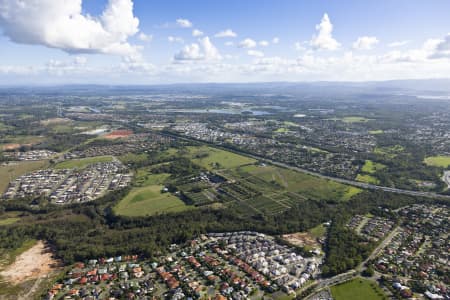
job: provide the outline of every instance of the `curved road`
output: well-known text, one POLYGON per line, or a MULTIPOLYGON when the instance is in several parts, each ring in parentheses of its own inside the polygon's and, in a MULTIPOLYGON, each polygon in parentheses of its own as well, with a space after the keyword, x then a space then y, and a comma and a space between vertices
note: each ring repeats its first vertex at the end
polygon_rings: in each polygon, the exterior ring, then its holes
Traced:
POLYGON ((313 176, 349 185, 365 189, 376 190, 406 195, 430 198, 435 199, 443 199, 450 200, 450 195, 445 195, 429 192, 425 192, 401 189, 376 185, 347 179, 324 175, 316 172, 311 171, 284 163, 279 162, 266 158, 255 155, 250 154, 234 149, 230 149, 211 143, 180 135, 179 134, 164 132, 166 133, 159 132, 159 134, 166 135, 190 141, 193 141, 205 144, 206 145, 218 148, 228 151, 237 153, 241 155, 253 158, 270 164, 303 173, 313 176))

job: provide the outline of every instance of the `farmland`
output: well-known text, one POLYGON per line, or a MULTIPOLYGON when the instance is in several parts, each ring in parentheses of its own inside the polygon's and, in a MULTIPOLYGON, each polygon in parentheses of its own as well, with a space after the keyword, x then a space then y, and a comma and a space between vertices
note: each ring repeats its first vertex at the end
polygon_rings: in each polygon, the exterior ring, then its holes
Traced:
POLYGON ((359 278, 348 282, 331 287, 331 291, 332 295, 335 300, 378 300, 387 299, 383 292, 376 284, 364 279, 359 278))
POLYGON ((346 200, 349 193, 353 195, 360 191, 339 183, 315 177, 305 174, 273 166, 260 166, 252 165, 237 169, 240 173, 241 177, 249 176, 257 178, 264 181, 267 184, 271 183, 276 185, 284 191, 301 195, 302 197, 320 200, 318 199, 335 200, 346 200))
POLYGON ((127 216, 142 216, 174 212, 178 212, 186 210, 190 208, 183 201, 171 194, 162 192, 163 186, 161 185, 151 185, 140 188, 137 188, 133 190, 113 208, 117 214, 127 216))
POLYGON ((430 165, 428 166, 433 166, 447 168, 450 166, 450 156, 431 156, 433 157, 428 157, 424 159, 425 164, 430 165))

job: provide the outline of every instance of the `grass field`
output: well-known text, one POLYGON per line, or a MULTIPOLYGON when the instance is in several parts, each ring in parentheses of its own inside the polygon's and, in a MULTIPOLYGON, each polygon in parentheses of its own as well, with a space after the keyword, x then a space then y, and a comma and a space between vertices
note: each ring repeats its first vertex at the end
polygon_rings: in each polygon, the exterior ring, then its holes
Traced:
POLYGON ((161 193, 163 186, 161 185, 150 185, 143 187, 134 189, 114 207, 114 211, 119 215, 132 216, 143 216, 163 213, 184 211, 193 207, 187 206, 184 202, 170 193, 161 193))
POLYGON ((9 183, 10 179, 14 179, 26 173, 39 169, 46 168, 48 165, 48 161, 23 161, 25 162, 20 162, 12 164, 5 166, 0 166, 0 193, 3 193, 7 187, 9 183))
POLYGON ((318 199, 345 201, 362 190, 339 183, 301 173, 273 166, 259 166, 253 165, 241 167, 242 171, 249 173, 267 182, 273 182, 284 188, 286 191, 298 194, 305 197, 320 200, 318 199))
POLYGON ((128 153, 118 157, 121 162, 126 165, 132 163, 142 163, 148 160, 148 156, 146 153, 136 154, 132 153, 128 153))
POLYGON ((162 185, 170 175, 171 174, 165 173, 157 174, 153 174, 143 169, 139 169, 141 170, 138 170, 136 175, 135 184, 139 186, 160 185, 162 185))
POLYGON ((380 163, 377 163, 370 160, 366 160, 361 170, 362 172, 372 174, 379 170, 386 168, 386 166, 380 163))
POLYGON ((369 121, 369 119, 363 117, 353 116, 350 116, 342 118, 342 121, 346 123, 363 123, 369 121))
POLYGON ((358 174, 356 178, 357 181, 373 184, 378 184, 379 182, 380 181, 376 178, 372 176, 368 175, 358 174))
POLYGON ((450 156, 432 156, 434 157, 429 157, 425 158, 424 163, 430 166, 442 167, 447 168, 450 166, 450 156))
POLYGON ((189 153, 194 163, 196 163, 201 166, 209 170, 227 168, 225 169, 234 168, 244 165, 257 162, 254 159, 233 153, 231 152, 205 146, 200 147, 188 147, 189 153))
POLYGON ((77 159, 64 161, 55 165, 56 170, 57 169, 68 169, 77 168, 81 169, 86 167, 89 165, 96 163, 106 162, 110 162, 114 159, 113 158, 112 156, 98 156, 96 157, 90 157, 81 159, 77 159))
POLYGON ((334 300, 381 300, 388 299, 384 294, 382 290, 378 287, 376 283, 362 278, 358 278, 348 282, 331 287, 331 292, 334 300))
POLYGON ((317 226, 308 230, 308 232, 311 236, 315 238, 319 238, 324 236, 326 232, 326 227, 322 224, 321 224, 317 226))
POLYGON ((396 157, 399 154, 404 152, 404 147, 400 145, 393 145, 395 146, 385 147, 377 147, 374 149, 374 153, 383 156, 385 156, 392 159, 396 157))
POLYGON ((276 129, 275 132, 278 133, 285 133, 289 132, 289 129, 284 127, 283 127, 276 129))
POLYGON ((373 135, 383 134, 385 132, 382 130, 372 130, 368 132, 373 135))
POLYGON ((4 226, 13 224, 19 221, 20 219, 21 218, 14 217, 10 218, 0 219, 0 226, 4 226))
POLYGON ((353 116, 346 116, 348 117, 336 118, 332 118, 327 120, 337 121, 341 121, 345 123, 364 123, 369 121, 371 119, 363 118, 365 117, 353 116))

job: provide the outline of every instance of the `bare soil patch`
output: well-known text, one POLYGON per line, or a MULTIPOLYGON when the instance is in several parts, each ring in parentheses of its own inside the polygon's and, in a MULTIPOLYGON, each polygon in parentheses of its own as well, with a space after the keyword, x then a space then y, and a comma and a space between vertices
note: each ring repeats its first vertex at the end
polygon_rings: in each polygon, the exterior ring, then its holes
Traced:
POLYGON ((11 144, 7 144, 3 145, 3 150, 13 150, 17 149, 21 147, 21 144, 15 143, 9 143, 11 144))
POLYGON ((51 249, 42 241, 38 241, 35 245, 26 251, 19 255, 13 263, 0 272, 0 276, 2 276, 4 280, 14 285, 22 283, 31 279, 36 279, 47 275, 60 267, 60 262, 54 259, 51 249))
POLYGON ((288 242, 296 246, 300 247, 304 247, 306 246, 314 248, 320 248, 320 245, 315 238, 308 233, 306 232, 297 232, 299 233, 295 233, 282 235, 282 238, 288 242))
POLYGON ((104 136, 104 138, 108 139, 112 139, 125 138, 133 134, 133 132, 129 130, 116 130, 104 136))

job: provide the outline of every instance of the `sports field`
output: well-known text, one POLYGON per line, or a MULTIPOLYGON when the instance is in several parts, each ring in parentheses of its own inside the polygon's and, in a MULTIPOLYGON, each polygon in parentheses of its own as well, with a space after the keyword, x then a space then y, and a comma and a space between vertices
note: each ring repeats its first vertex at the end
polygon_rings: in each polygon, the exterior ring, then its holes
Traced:
POLYGON ((376 283, 362 278, 358 278, 345 283, 334 286, 331 287, 331 292, 334 300, 381 300, 388 299, 384 294, 382 290, 378 287, 376 283))
POLYGON ((162 193, 163 185, 150 185, 140 188, 135 188, 123 199, 114 207, 114 210, 117 214, 127 216, 142 216, 183 211, 193 207, 187 205, 178 198, 170 193, 162 193))

